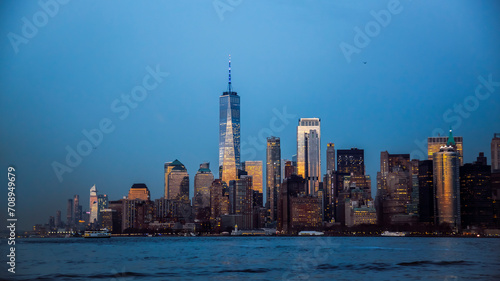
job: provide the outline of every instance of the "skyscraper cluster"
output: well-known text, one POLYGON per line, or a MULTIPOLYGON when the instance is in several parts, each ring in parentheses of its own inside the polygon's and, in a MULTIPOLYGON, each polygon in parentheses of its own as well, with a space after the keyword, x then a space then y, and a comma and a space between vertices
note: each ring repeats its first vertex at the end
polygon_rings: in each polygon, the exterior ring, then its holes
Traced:
MULTIPOLYGON (((371 195, 372 178, 366 174, 364 149, 358 148, 337 149, 332 141, 326 145, 326 174, 322 175, 321 154, 321 118, 299 118, 296 130, 296 154, 289 160, 282 159, 281 149, 282 141, 277 135, 267 137, 265 167, 262 161, 240 161, 240 96, 233 89, 231 78, 231 58, 229 58, 229 77, 227 89, 219 98, 219 160, 215 178, 209 163, 201 163, 194 177, 194 193, 190 198, 188 169, 177 159, 164 163, 164 197, 151 200, 148 186, 142 183, 133 184, 127 196, 122 199, 108 202, 106 195, 99 194, 95 185, 90 189, 89 212, 82 212, 78 196, 68 200, 66 226, 73 227, 84 225, 92 228, 105 227, 116 233, 168 230, 214 233, 229 232, 234 229, 276 228, 276 234, 295 234, 300 231, 359 226, 379 225, 385 228, 393 226, 437 227, 441 230, 459 232, 465 229, 500 227, 500 134, 495 134, 491 143, 491 166, 487 164, 487 160, 483 153, 472 163, 463 164, 463 137, 454 137, 451 130, 448 137, 428 137, 428 160, 411 159, 409 154, 381 151, 380 156, 380 169, 376 177, 377 194, 371 195), (264 169, 266 173, 265 182, 263 175, 264 169)), ((51 217, 50 224, 61 226, 60 211, 55 218, 51 217)))

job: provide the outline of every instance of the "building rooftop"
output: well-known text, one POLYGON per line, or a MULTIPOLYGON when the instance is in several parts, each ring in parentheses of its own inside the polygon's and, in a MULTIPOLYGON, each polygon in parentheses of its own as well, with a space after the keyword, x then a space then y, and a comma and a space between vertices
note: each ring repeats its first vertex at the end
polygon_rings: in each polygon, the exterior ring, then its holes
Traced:
POLYGON ((143 183, 136 183, 130 188, 135 189, 148 189, 146 185, 143 183))

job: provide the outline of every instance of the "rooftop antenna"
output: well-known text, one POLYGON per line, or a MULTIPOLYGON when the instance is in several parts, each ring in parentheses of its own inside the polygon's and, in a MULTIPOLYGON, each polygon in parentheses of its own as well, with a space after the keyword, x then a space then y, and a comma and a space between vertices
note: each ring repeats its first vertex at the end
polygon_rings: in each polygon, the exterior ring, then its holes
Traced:
POLYGON ((232 92, 231 81, 231 55, 229 55, 229 74, 228 87, 228 91, 231 95, 232 92))

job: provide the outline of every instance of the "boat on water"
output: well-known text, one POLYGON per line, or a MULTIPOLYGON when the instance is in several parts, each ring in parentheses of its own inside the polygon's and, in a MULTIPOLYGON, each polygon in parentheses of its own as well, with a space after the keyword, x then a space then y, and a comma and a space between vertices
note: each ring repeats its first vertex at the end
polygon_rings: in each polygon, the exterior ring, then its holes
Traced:
POLYGON ((297 234, 300 236, 320 236, 325 234, 323 232, 313 231, 301 231, 297 234))
POLYGON ((83 238, 109 238, 111 237, 111 233, 106 229, 102 230, 90 231, 85 231, 83 238))
POLYGON ((398 237, 402 237, 406 235, 404 232, 395 232, 385 231, 381 233, 381 236, 385 236, 398 237))

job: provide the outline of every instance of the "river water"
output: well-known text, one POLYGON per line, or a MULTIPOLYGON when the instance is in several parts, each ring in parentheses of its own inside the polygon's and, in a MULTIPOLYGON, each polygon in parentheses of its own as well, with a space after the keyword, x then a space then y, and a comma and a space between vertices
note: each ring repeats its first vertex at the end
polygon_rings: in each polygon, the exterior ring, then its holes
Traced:
MULTIPOLYGON (((0 273, 1 280, 210 280, 500 280, 500 239, 476 238, 426 238, 404 237, 140 237, 136 238, 114 237, 108 239, 63 238, 59 239, 16 239, 16 274, 8 273, 5 261, 0 273)), ((2 246, 3 255, 6 262, 7 248, 2 246)), ((1 240, 2 245, 7 245, 7 240, 1 240)))

